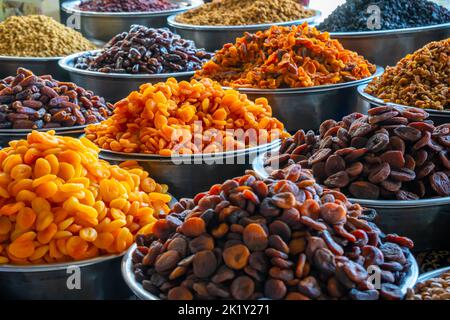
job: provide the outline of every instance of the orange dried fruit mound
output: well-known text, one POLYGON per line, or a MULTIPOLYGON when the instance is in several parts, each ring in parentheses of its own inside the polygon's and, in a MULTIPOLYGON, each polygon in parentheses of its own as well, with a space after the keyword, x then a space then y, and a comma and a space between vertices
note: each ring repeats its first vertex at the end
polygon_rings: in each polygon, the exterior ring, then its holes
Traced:
POLYGON ((339 41, 331 38, 328 32, 323 33, 305 23, 301 25, 288 27, 274 26, 267 30, 258 32, 254 34, 246 33, 242 38, 237 38, 235 44, 225 44, 223 48, 215 53, 213 59, 205 63, 202 69, 196 72, 196 78, 206 77, 217 81, 226 86, 239 87, 266 88, 297 88, 349 82, 369 77, 376 71, 376 66, 372 64, 355 52, 345 49, 339 41))
POLYGON ((90 125, 85 129, 86 137, 102 148, 118 152, 156 154, 167 156, 177 153, 181 154, 210 153, 240 149, 268 142, 287 136, 282 123, 272 116, 272 111, 266 98, 258 98, 253 102, 244 95, 233 89, 224 90, 219 83, 208 79, 185 81, 178 82, 173 77, 164 82, 153 84, 144 84, 136 91, 130 93, 128 97, 116 103, 113 116, 98 124, 90 125), (244 138, 240 137, 240 133, 244 134, 244 138))
POLYGON ((86 138, 77 139, 69 137, 56 136, 54 131, 44 132, 31 131, 26 140, 18 140, 10 142, 10 146, 0 151, 0 264, 37 264, 72 261, 92 258, 100 255, 122 253, 133 243, 136 234, 145 234, 151 231, 158 215, 169 212, 168 202, 172 199, 167 193, 167 186, 158 184, 134 161, 123 162, 120 166, 112 165, 98 158, 99 149, 86 138))

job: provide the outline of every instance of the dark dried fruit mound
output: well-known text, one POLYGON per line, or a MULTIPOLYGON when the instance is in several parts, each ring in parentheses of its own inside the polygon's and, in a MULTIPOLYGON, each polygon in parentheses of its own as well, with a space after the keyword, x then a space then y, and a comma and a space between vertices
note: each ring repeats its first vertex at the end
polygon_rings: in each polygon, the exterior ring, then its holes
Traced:
POLYGON ((356 198, 411 200, 423 198, 450 196, 450 161, 449 157, 450 139, 450 124, 445 124, 435 127, 432 121, 426 120, 428 115, 423 109, 384 106, 370 109, 368 116, 356 113, 346 116, 341 121, 327 120, 321 124, 318 137, 312 131, 305 134, 301 129, 291 138, 285 139, 278 153, 268 155, 264 165, 269 172, 275 168, 284 168, 296 163, 305 168, 310 168, 318 182, 330 188, 340 188, 344 193, 356 198))
POLYGON ((314 180, 308 171, 303 171, 299 165, 293 165, 288 169, 276 171, 269 179, 264 181, 249 172, 244 176, 229 180, 221 185, 215 185, 207 192, 199 194, 192 200, 182 199, 169 214, 156 222, 152 234, 137 237, 137 248, 132 255, 135 277, 147 291, 163 299, 257 299, 261 298, 301 300, 322 299, 360 299, 364 300, 391 299, 403 299, 403 294, 399 286, 410 269, 409 250, 413 245, 412 240, 396 235, 385 235, 370 221, 374 215, 373 210, 363 210, 360 205, 350 203, 343 194, 330 190, 323 190, 314 180), (369 278, 370 266, 377 271, 382 285, 376 289, 369 278))
POLYGON ((182 72, 192 71, 200 69, 203 63, 211 59, 212 54, 207 52, 203 49, 197 49, 193 41, 183 39, 178 35, 165 28, 157 29, 150 28, 140 25, 132 25, 129 31, 118 34, 107 43, 102 50, 94 54, 90 53, 86 53, 75 60, 75 68, 86 70, 108 73, 154 74, 182 72))
POLYGON ((53 79, 50 75, 36 76, 29 70, 18 67, 16 76, 10 76, 0 80, 0 129, 35 129, 79 126, 103 121, 112 114, 113 105, 105 102, 104 98, 97 96, 91 91, 82 88, 71 82, 64 82, 53 79))
POLYGON ((101 0, 84 0, 79 4, 78 8, 83 11, 106 12, 148 12, 169 10, 176 9, 180 6, 168 0, 101 0))
POLYGON ((362 31, 372 31, 368 27, 368 22, 371 18, 372 13, 368 11, 369 6, 377 5, 380 10, 380 30, 387 30, 408 28, 441 24, 450 22, 450 11, 443 7, 430 1, 424 0, 348 0, 332 12, 318 27, 319 30, 331 32, 362 31))

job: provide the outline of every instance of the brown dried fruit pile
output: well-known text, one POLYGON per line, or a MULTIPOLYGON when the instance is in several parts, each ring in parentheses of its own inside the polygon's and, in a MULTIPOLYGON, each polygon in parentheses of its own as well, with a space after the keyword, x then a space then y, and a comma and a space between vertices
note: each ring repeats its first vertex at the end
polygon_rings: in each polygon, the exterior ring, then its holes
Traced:
POLYGON ((360 205, 350 203, 343 194, 330 190, 323 190, 314 180, 308 171, 303 171, 298 164, 287 169, 275 172, 270 178, 264 181, 255 176, 252 172, 219 185, 215 185, 207 192, 198 194, 193 200, 183 199, 174 208, 171 213, 156 222, 151 235, 137 237, 137 248, 132 255, 136 280, 140 282, 146 290, 163 299, 257 299, 261 298, 302 300, 319 299, 401 299, 403 295, 398 285, 409 271, 408 248, 414 247, 411 240, 395 235, 384 235, 370 220, 377 214, 371 210, 363 210, 360 205), (374 266, 379 272, 382 288, 377 291, 369 278, 368 266, 374 266))
POLYGON ((450 80, 450 38, 437 42, 432 42, 412 54, 408 55, 404 58, 394 67, 388 67, 382 76, 374 79, 367 87, 364 91, 385 101, 403 105, 429 109, 445 110, 450 109, 450 94, 449 90, 450 80))
POLYGON ((312 131, 305 135, 303 131, 299 131, 291 138, 286 139, 277 154, 269 155, 264 164, 269 171, 279 167, 287 167, 295 162, 306 168, 311 168, 315 178, 321 183, 330 188, 340 188, 343 192, 356 198, 375 199, 390 199, 407 200, 440 196, 450 196, 450 161, 449 157, 450 139, 450 124, 445 124, 435 127, 431 121, 427 120, 428 114, 421 109, 384 106, 369 110, 369 116, 356 113, 346 116, 340 121, 328 120, 322 123, 317 138, 312 131))

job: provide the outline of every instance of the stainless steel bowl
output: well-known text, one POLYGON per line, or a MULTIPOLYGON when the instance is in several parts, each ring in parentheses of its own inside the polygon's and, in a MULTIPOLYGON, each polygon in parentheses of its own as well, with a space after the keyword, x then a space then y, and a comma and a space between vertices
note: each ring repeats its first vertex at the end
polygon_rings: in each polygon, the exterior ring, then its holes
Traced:
POLYGON ((53 78, 62 81, 69 81, 69 76, 68 72, 62 69, 58 66, 58 62, 62 57, 26 57, 4 56, 0 56, 0 79, 10 76, 15 76, 18 68, 21 67, 31 70, 34 74, 39 75, 52 75, 53 78))
MULTIPOLYGON (((121 268, 122 272, 122 276, 128 286, 131 290, 139 299, 144 300, 161 300, 160 298, 152 294, 143 288, 142 284, 136 281, 135 276, 133 271, 132 254, 136 248, 136 244, 133 244, 129 249, 123 258, 121 268)), ((408 259, 411 265, 410 269, 404 280, 401 284, 401 288, 402 292, 406 295, 407 289, 412 287, 416 282, 418 277, 419 271, 418 265, 413 255, 410 252, 408 255, 408 259)), ((264 298, 260 300, 268 300, 270 299, 264 298)))
MULTIPOLYGON (((357 88, 358 93, 362 99, 363 106, 368 109, 375 107, 389 105, 393 106, 397 106, 409 108, 410 106, 401 105, 384 101, 365 92, 364 91, 368 84, 369 83, 362 85, 357 88)), ((435 124, 438 125, 446 123, 450 123, 450 110, 446 111, 437 110, 433 109, 424 109, 430 114, 429 119, 434 121, 435 124)))
MULTIPOLYGON (((60 67, 68 72, 70 76, 70 80, 79 86, 90 89, 97 95, 104 97, 106 101, 114 103, 128 96, 129 93, 139 89, 139 86, 145 83, 152 83, 165 82, 168 78, 173 77, 179 81, 184 80, 188 80, 193 76, 194 72, 165 73, 166 74, 132 74, 104 73, 79 69, 74 67, 74 62, 76 58, 86 53, 87 52, 82 52, 62 58, 59 62, 60 67)), ((87 51, 90 52, 97 52, 95 51, 87 51)))
POLYGON ((384 69, 378 66, 376 72, 371 76, 364 79, 338 84, 303 88, 281 89, 235 88, 240 92, 245 94, 252 100, 262 97, 267 98, 272 108, 273 114, 276 118, 283 122, 287 131, 293 133, 299 129, 310 130, 318 130, 321 123, 328 119, 340 120, 342 117, 354 112, 367 113, 367 104, 362 104, 355 87, 370 81, 383 73, 384 69))
POLYGON ((265 24, 230 26, 209 26, 185 24, 176 21, 176 14, 168 17, 167 22, 170 28, 171 28, 183 38, 193 40, 199 48, 204 48, 208 51, 213 52, 222 48, 225 43, 234 43, 237 38, 243 36, 245 32, 253 33, 262 30, 268 29, 272 26, 283 26, 298 25, 306 22, 311 23, 317 20, 321 16, 321 12, 317 10, 314 10, 315 14, 310 17, 302 19, 284 22, 265 24))
POLYGON ((0 281, 1 285, 0 294, 1 299, 59 299, 63 300, 74 299, 127 299, 133 295, 121 277, 120 268, 121 261, 123 254, 100 257, 82 261, 56 264, 23 266, 15 265, 0 265, 0 281), (77 284, 75 279, 79 276, 80 290, 72 286, 77 284))
POLYGON ((430 42, 442 40, 450 37, 450 22, 448 23, 431 26, 402 29, 359 32, 331 32, 330 36, 335 39, 339 40, 345 48, 357 52, 373 63, 383 66, 394 65, 401 59, 408 54, 413 52, 430 42))
MULTIPOLYGON (((350 201, 361 204, 362 206, 375 209, 378 214, 377 224, 384 233, 396 233, 411 238, 415 244, 414 251, 423 251, 431 249, 445 249, 450 248, 450 238, 448 235, 448 227, 450 224, 450 197, 443 197, 441 198, 401 201, 391 200, 373 200, 349 198, 350 201)), ((262 178, 267 178, 269 174, 264 167, 264 154, 260 154, 252 163, 253 170, 259 174, 262 178)))
POLYGON ((279 140, 271 143, 255 147, 242 150, 211 154, 182 155, 171 157, 165 157, 157 155, 131 154, 106 150, 101 151, 99 157, 112 163, 118 163, 129 160, 136 160, 144 169, 150 173, 150 176, 160 183, 168 184, 171 194, 177 198, 188 197, 194 197, 197 193, 207 191, 212 185, 223 182, 228 179, 243 175, 246 169, 250 169, 253 158, 260 154, 277 147, 279 144, 279 140))
POLYGON ((154 28, 158 28, 167 27, 167 17, 171 15, 183 12, 203 4, 203 0, 172 0, 170 1, 181 5, 180 8, 176 9, 156 12, 99 12, 83 11, 76 8, 81 1, 70 1, 62 4, 62 10, 69 16, 66 22, 67 25, 74 25, 86 38, 99 45, 102 45, 108 41, 117 34, 129 30, 130 26, 134 24, 138 24, 154 28))
MULTIPOLYGON (((29 129, 0 129, 0 146, 4 147, 7 146, 9 142, 13 140, 26 139, 27 135, 33 130, 29 129)), ((52 128, 38 129, 34 131, 44 131, 54 130, 57 135, 68 136, 78 138, 84 133, 84 129, 87 125, 81 126, 68 127, 56 128, 52 128)))

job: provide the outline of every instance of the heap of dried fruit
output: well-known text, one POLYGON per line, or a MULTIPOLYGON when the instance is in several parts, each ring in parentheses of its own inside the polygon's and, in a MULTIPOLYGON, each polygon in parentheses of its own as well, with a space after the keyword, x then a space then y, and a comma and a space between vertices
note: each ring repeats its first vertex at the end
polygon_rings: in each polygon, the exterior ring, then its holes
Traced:
POLYGON ((340 121, 328 120, 322 123, 317 138, 312 131, 305 135, 303 131, 297 132, 293 138, 286 139, 277 153, 271 155, 264 161, 269 170, 285 167, 297 163, 306 168, 311 168, 315 178, 321 183, 330 188, 340 188, 343 192, 356 198, 414 200, 421 198, 450 196, 450 153, 450 124, 444 124, 436 127, 427 118, 428 114, 421 109, 384 106, 369 110, 369 116, 356 113, 346 116, 340 121))
POLYGON ((176 16, 176 21, 187 24, 194 25, 226 25, 230 26, 259 24, 283 22, 291 21, 313 16, 314 11, 305 8, 300 4, 298 0, 222 0, 220 1, 214 1, 176 16))
POLYGON ((450 58, 450 38, 437 42, 431 42, 422 48, 400 60, 395 67, 387 67, 383 75, 374 79, 366 88, 365 92, 385 101, 403 105, 427 109, 432 109, 443 110, 450 109, 450 68, 449 64, 450 58))
POLYGON ((147 291, 163 299, 257 299, 261 298, 302 300, 319 299, 352 299, 371 300, 404 298, 399 286, 409 272, 410 264, 408 248, 413 248, 412 240, 396 235, 384 235, 370 220, 377 214, 372 210, 363 210, 360 205, 350 203, 344 195, 336 191, 321 189, 308 171, 303 171, 299 165, 294 165, 286 170, 280 170, 264 181, 250 173, 214 186, 207 192, 199 194, 192 200, 185 199, 180 201, 169 215, 155 223, 152 234, 137 237, 137 246, 132 255, 135 277, 147 291), (381 287, 378 291, 368 276, 376 270, 380 276, 381 287))
POLYGON ((75 60, 74 67, 81 69, 109 73, 130 73, 134 74, 143 73, 150 74, 169 73, 193 71, 200 69, 202 64, 211 58, 212 54, 207 52, 202 49, 197 49, 193 41, 184 39, 167 29, 156 29, 150 28, 140 25, 131 25, 129 32, 123 32, 115 36, 105 45, 103 49, 94 53, 90 52, 85 53, 75 60))
POLYGON ((254 34, 246 33, 243 37, 236 39, 236 44, 226 44, 221 50, 217 51, 213 59, 204 64, 203 69, 196 73, 196 77, 208 77, 219 82, 223 85, 237 87, 274 88, 291 88, 306 87, 347 82, 367 78, 375 72, 376 67, 353 51, 346 50, 338 40, 331 39, 328 33, 321 33, 316 29, 305 24, 299 26, 283 27, 274 26, 268 30, 258 32, 254 34))
POLYGON ((31 71, 23 68, 17 68, 17 76, 10 76, 0 80, 0 129, 34 129, 68 127, 77 126, 103 121, 112 114, 113 105, 105 102, 104 98, 94 95, 92 91, 86 90, 70 82, 63 82, 53 79, 50 75, 38 76, 34 75, 31 71))
POLYGON ((82 0, 78 7, 81 11, 106 12, 150 12, 170 10, 179 8, 179 5, 168 0, 101 0, 82 0))
POLYGON ((219 83, 206 79, 177 82, 173 77, 164 82, 153 84, 143 84, 138 91, 134 91, 126 98, 116 103, 113 116, 99 124, 91 125, 86 128, 86 136, 102 148, 113 151, 158 154, 165 156, 176 154, 211 153, 236 150, 269 142, 288 135, 284 130, 283 124, 272 116, 272 112, 267 99, 261 98, 251 101, 244 95, 235 90, 224 90, 219 83))
POLYGON ((132 160, 116 167, 98 159, 98 148, 85 138, 76 139, 68 137, 55 136, 53 130, 46 133, 32 131, 25 140, 10 141, 10 146, 0 151, 0 264, 38 264, 87 259, 106 254, 123 252, 132 244, 137 233, 150 233, 158 215, 170 211, 167 204, 171 198, 166 192, 167 186, 158 184, 132 160))

